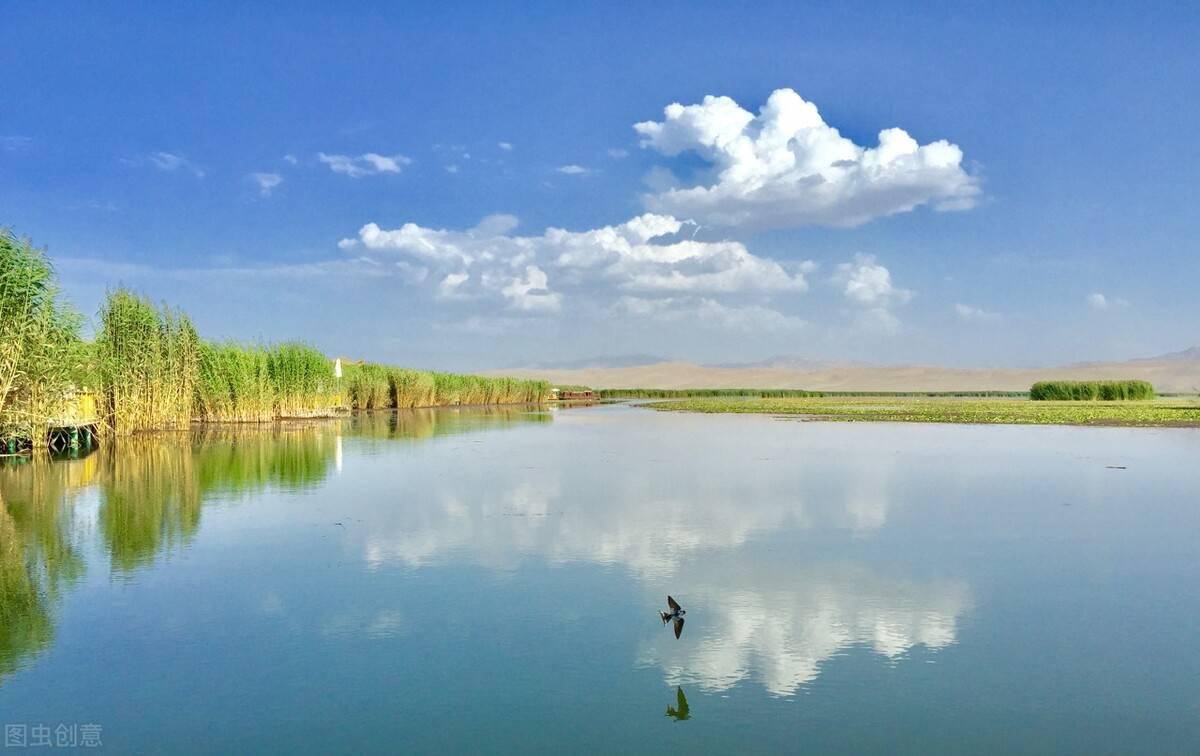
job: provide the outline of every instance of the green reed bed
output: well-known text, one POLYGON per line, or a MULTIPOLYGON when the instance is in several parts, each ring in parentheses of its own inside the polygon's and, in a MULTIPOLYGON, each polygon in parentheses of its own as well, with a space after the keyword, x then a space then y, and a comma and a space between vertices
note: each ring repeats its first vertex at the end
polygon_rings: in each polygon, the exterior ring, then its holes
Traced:
POLYGON ((1147 400, 1155 398, 1155 390, 1149 382, 1142 380, 1121 380, 1117 381, 1046 381, 1035 383, 1030 389, 1030 398, 1039 401, 1118 401, 1147 400))
POLYGON ((206 342, 201 346, 199 375, 196 392, 195 413, 199 420, 209 422, 258 422, 274 420, 276 413, 276 390, 269 367, 269 357, 266 349, 258 346, 244 346, 233 342, 217 343, 206 342))
POLYGON ((187 315, 122 287, 109 292, 99 313, 97 337, 91 344, 80 338, 81 318, 60 299, 51 267, 43 252, 0 228, 0 454, 46 445, 48 428, 92 419, 90 396, 77 402, 78 391, 95 392, 102 430, 120 435, 185 427, 191 422, 261 422, 283 418, 330 417, 352 408, 363 410, 428 406, 538 402, 550 398, 548 382, 418 371, 377 364, 350 364, 339 378, 331 359, 311 346, 293 341, 265 347, 202 340, 187 315))
POLYGON ((79 336, 81 319, 70 307, 60 301, 52 267, 42 251, 35 249, 27 239, 19 239, 6 229, 0 228, 0 452, 15 450, 18 444, 45 445, 47 423, 61 412, 65 395, 75 386, 87 381, 88 355, 79 336))
POLYGON ((343 367, 342 385, 351 408, 357 410, 381 409, 395 406, 393 382, 393 368, 371 363, 359 365, 350 364, 343 367))
POLYGON ((826 397, 822 398, 696 398, 647 404, 655 410, 712 413, 746 413, 767 414, 817 420, 999 424, 1041 424, 1143 426, 1200 426, 1200 402, 1193 400, 1161 400, 1150 402, 1061 402, 1014 399, 906 398, 902 397, 874 398, 826 397))
POLYGON ((544 401, 550 396, 550 384, 544 381, 522 380, 436 372, 425 372, 368 363, 361 365, 349 365, 344 368, 343 379, 345 392, 353 409, 407 408, 439 406, 532 403, 544 401))
POLYGON ((403 408, 426 407, 434 405, 437 401, 436 382, 432 373, 408 369, 398 368, 392 370, 391 376, 393 395, 393 403, 396 408, 403 408))
POLYGON ((108 423, 118 435, 145 430, 185 427, 191 421, 199 373, 201 345, 197 332, 187 317, 165 306, 157 307, 145 298, 125 289, 119 289, 110 293, 100 313, 101 331, 96 343, 97 357, 103 391, 103 403, 108 423))
POLYGON ((332 361, 317 349, 300 343, 290 342, 271 347, 268 352, 268 370, 276 391, 276 409, 278 417, 287 418, 326 416, 333 413, 343 402, 332 361))

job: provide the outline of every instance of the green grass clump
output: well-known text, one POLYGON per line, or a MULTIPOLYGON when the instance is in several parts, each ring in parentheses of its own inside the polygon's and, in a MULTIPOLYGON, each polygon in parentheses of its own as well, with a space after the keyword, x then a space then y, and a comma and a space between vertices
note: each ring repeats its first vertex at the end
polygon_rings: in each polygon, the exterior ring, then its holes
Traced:
POLYGON ((166 307, 156 307, 146 299, 126 289, 118 289, 109 293, 100 313, 101 331, 96 345, 102 386, 103 402, 108 423, 118 435, 147 430, 184 427, 191 421, 200 363, 200 342, 197 332, 187 317, 166 307))
POLYGON ((1142 380, 1123 380, 1119 381, 1046 381, 1035 383, 1030 390, 1030 398, 1039 401, 1110 401, 1146 400, 1155 398, 1154 388, 1149 382, 1142 380))
POLYGON ((1105 402, 1035 401, 1020 399, 1001 399, 824 397, 820 398, 698 398, 652 403, 647 406, 658 410, 715 413, 753 413, 803 417, 814 420, 1004 424, 1121 425, 1128 426, 1200 426, 1200 402, 1180 400, 1134 403, 1118 401, 1105 402))

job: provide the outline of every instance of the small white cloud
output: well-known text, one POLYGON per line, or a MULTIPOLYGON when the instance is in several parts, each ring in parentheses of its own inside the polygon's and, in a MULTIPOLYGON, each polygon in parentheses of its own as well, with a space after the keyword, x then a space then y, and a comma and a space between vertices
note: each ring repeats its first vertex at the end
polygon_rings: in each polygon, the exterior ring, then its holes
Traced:
POLYGON ((286 162, 292 165, 298 165, 298 158, 293 154, 289 153, 284 155, 282 159, 286 162))
POLYGON ((872 306, 885 306, 895 303, 904 303, 911 299, 913 292, 895 287, 892 282, 890 272, 887 268, 877 263, 874 255, 856 255, 854 262, 840 264, 833 280, 842 285, 844 295, 858 304, 872 306))
POLYGON ((959 318, 965 321, 972 322, 996 322, 1002 319, 999 313, 987 311, 977 307, 960 303, 955 303, 954 309, 959 318))
POLYGON ((412 163, 411 159, 403 155, 399 154, 388 156, 375 153, 365 153, 358 156, 350 156, 338 154, 328 154, 321 152, 316 155, 319 161, 329 166, 332 171, 354 178, 358 178, 386 173, 400 173, 403 167, 412 163))
POLYGON ((498 148, 504 151, 513 151, 513 146, 510 142, 502 141, 497 144, 498 148))
POLYGON ((342 250, 349 250, 355 248, 359 245, 359 240, 352 238, 342 238, 337 244, 338 248, 342 250))
POLYGON ((644 198, 648 209, 697 220, 712 225, 781 228, 808 225, 853 226, 928 204, 939 210, 962 210, 973 206, 979 193, 978 181, 962 169, 962 149, 942 139, 922 146, 901 128, 889 128, 879 132, 877 147, 860 147, 824 122, 815 105, 788 88, 774 91, 756 116, 728 97, 706 96, 701 104, 666 106, 662 122, 646 121, 634 125, 643 145, 671 157, 690 150, 714 165, 716 182, 658 192, 644 198))
POLYGON ((444 166, 444 170, 448 173, 453 174, 457 174, 460 170, 458 165, 454 164, 444 166))
POLYGON ((854 322, 860 330, 876 333, 896 333, 902 324, 890 308, 908 302, 915 294, 910 290, 899 288, 893 284, 889 269, 877 263, 874 255, 855 255, 854 262, 840 264, 830 281, 841 287, 844 297, 860 308, 854 316, 854 322))
POLYGON ((155 167, 165 171, 173 171, 181 168, 189 170, 198 178, 203 178, 205 175, 205 171, 189 161, 181 155, 168 152, 158 152, 150 155, 150 160, 155 167))
POLYGON ((170 172, 183 171, 188 172, 198 179, 206 177, 205 171, 180 153, 165 151, 159 151, 147 155, 137 156, 130 158, 124 158, 120 161, 129 166, 140 166, 149 165, 163 172, 170 172))
POLYGON ((591 172, 589 169, 579 165, 573 164, 569 164, 558 167, 556 170, 560 173, 568 175, 585 175, 591 172))
POLYGON ((1099 292, 1095 292, 1088 295, 1086 299, 1087 303, 1092 309, 1097 310, 1121 309, 1129 307, 1130 303, 1126 300, 1122 298, 1111 298, 1099 292))
POLYGON ((269 197, 272 193, 283 181, 282 176, 276 173, 257 172, 249 174, 248 178, 257 185, 260 196, 265 197, 269 197))
POLYGON ((614 159, 622 159, 627 157, 629 153, 626 149, 618 148, 611 148, 607 150, 608 156, 614 159))

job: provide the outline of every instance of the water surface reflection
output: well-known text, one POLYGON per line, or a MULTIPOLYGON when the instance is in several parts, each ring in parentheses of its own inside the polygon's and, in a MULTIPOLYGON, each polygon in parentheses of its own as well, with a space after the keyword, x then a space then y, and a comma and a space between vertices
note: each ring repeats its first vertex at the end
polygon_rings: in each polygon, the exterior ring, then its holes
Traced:
POLYGON ((739 751, 794 749, 801 727, 816 750, 886 751, 905 733, 935 751, 1000 750, 987 732, 1029 732, 1026 751, 1048 742, 1042 712, 1069 712, 1089 725, 1056 735, 1078 745, 1131 744, 1112 723, 1135 709, 1157 728, 1139 731, 1166 752, 1193 733, 1185 712, 1200 695, 1198 664, 1185 653, 1200 603, 1184 586, 1196 585, 1199 473, 1186 463, 1200 448, 1186 433, 1116 429, 988 428, 778 423, 766 418, 667 415, 603 405, 560 412, 521 408, 370 413, 343 420, 138 437, 75 461, 0 466, 0 709, 19 719, 104 719, 118 750, 146 750, 167 742, 215 752, 286 750, 298 752, 549 750, 581 741, 594 751, 653 751, 666 741, 681 749, 739 751), (687 610, 687 628, 677 640, 658 615, 669 593, 687 610), (567 701, 590 716, 565 716, 567 701))

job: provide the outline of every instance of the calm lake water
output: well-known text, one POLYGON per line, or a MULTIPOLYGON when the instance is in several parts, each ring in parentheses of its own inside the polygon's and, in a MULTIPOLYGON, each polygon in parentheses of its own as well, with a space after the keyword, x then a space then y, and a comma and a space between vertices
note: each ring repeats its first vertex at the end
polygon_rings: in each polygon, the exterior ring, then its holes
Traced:
POLYGON ((1197 430, 813 423, 759 417, 664 414, 625 405, 557 410, 453 410, 383 413, 320 424, 136 439, 76 461, 0 466, 0 723, 24 726, 99 724, 103 745, 118 752, 504 752, 1197 753, 1200 749, 1200 434, 1197 430), (669 592, 688 610, 680 639, 656 616, 669 592))

